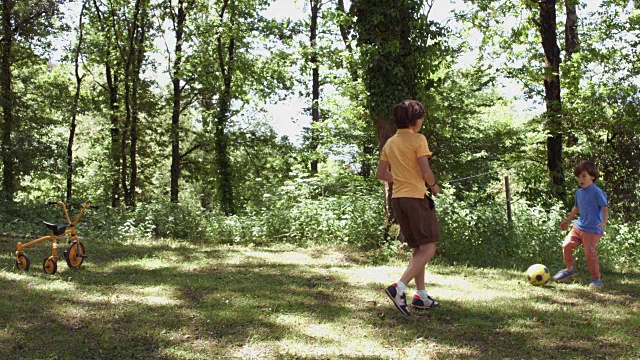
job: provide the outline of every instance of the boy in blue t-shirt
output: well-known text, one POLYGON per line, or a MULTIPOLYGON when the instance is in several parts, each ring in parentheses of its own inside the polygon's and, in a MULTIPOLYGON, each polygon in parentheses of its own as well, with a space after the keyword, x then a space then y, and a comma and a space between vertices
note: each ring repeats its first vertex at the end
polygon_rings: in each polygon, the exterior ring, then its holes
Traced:
POLYGON ((598 171, 595 164, 590 161, 583 161, 575 168, 574 173, 580 186, 576 193, 575 204, 567 218, 561 222, 560 229, 567 230, 570 221, 579 213, 579 219, 573 223, 572 229, 562 244, 564 261, 566 268, 555 274, 554 279, 560 281, 575 275, 573 252, 576 247, 583 245, 589 271, 593 279, 589 285, 599 287, 603 286, 600 272, 596 247, 604 232, 609 215, 607 198, 604 192, 593 183, 598 178, 598 171))

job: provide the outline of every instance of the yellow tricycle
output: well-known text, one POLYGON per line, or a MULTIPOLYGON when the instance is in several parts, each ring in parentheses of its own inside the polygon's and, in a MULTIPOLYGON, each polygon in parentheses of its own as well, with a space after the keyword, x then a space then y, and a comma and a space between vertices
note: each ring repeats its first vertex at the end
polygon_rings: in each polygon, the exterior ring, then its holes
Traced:
POLYGON ((42 221, 53 233, 53 235, 44 236, 24 244, 20 242, 17 243, 16 260, 16 265, 18 269, 28 271, 30 264, 30 258, 24 253, 24 249, 44 241, 50 240, 52 243, 52 255, 46 258, 43 263, 43 272, 49 274, 55 274, 57 271, 58 255, 57 250, 57 238, 68 236, 68 247, 64 252, 64 256, 68 266, 72 268, 79 267, 87 256, 85 252, 84 246, 80 241, 76 231, 76 224, 77 224, 87 208, 92 208, 97 209, 97 206, 93 206, 89 203, 83 206, 80 212, 73 222, 71 222, 66 206, 63 202, 49 202, 48 205, 61 205, 68 224, 63 225, 58 225, 42 221))

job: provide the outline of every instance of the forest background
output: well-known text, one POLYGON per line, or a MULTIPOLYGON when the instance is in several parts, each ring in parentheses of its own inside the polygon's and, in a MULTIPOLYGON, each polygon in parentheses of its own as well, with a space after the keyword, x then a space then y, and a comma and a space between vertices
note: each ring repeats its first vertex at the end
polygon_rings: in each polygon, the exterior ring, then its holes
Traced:
POLYGON ((387 0, 301 0, 303 17, 267 17, 270 0, 87 0, 82 2, 2 0, 2 47, 0 63, 0 102, 2 114, 2 201, 0 205, 0 232, 7 234, 37 234, 43 229, 38 220, 60 218, 59 209, 45 205, 49 201, 63 201, 77 209, 86 202, 103 206, 86 217, 83 229, 103 238, 171 238, 227 244, 346 244, 361 247, 382 259, 397 248, 397 229, 386 200, 391 190, 374 177, 380 147, 393 133, 390 106, 406 98, 419 99, 429 111, 423 131, 434 154, 431 163, 442 190, 436 201, 444 237, 436 256, 443 263, 519 268, 535 262, 561 266, 559 222, 571 208, 576 187, 572 169, 582 159, 597 162, 601 175, 597 182, 610 198, 611 218, 599 250, 605 269, 623 271, 640 267, 640 230, 638 206, 640 161, 639 66, 640 2, 612 0, 592 1, 508 0, 455 1, 449 16, 432 18, 439 1, 387 0), (304 118, 310 121, 299 140, 277 134, 267 115, 273 104, 302 98, 304 118), (501 89, 506 83, 522 90, 517 95, 501 89), (522 102, 533 104, 539 111, 522 111, 522 102))

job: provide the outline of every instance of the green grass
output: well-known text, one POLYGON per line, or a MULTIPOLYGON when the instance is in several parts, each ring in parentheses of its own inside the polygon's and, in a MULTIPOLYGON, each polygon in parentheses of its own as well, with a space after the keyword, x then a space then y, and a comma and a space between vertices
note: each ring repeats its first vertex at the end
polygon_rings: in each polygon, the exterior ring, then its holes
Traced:
POLYGON ((28 249, 32 264, 29 272, 18 271, 14 264, 15 239, 0 239, 0 359, 204 359, 227 358, 306 359, 390 359, 394 358, 447 359, 577 359, 592 358, 631 359, 640 357, 640 273, 604 274, 605 288, 593 292, 585 285, 589 280, 585 271, 567 283, 534 287, 524 282, 524 275, 519 271, 435 265, 428 267, 428 291, 443 304, 440 308, 421 312, 409 319, 400 315, 383 293, 383 288, 400 277, 407 260, 407 253, 399 250, 395 260, 383 265, 370 263, 371 254, 344 247, 300 248, 289 246, 257 247, 222 246, 161 239, 127 243, 106 239, 84 239, 89 257, 79 269, 69 269, 62 258, 56 275, 43 275, 40 265, 50 249, 44 243, 28 249))

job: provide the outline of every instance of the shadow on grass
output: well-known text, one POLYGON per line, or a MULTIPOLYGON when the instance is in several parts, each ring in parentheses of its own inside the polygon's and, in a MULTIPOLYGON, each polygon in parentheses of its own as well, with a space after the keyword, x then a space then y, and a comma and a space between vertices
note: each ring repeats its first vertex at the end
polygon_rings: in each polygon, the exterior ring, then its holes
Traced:
POLYGON ((223 262, 239 252, 232 248, 201 249, 165 244, 156 246, 101 246, 80 269, 70 269, 61 263, 58 274, 51 276, 32 271, 26 275, 16 270, 8 271, 20 275, 0 277, 0 338, 0 359, 78 358, 177 359, 194 355, 198 358, 219 358, 241 348, 250 338, 277 341, 287 338, 319 342, 332 340, 307 338, 294 325, 280 322, 280 318, 301 316, 314 318, 316 322, 331 321, 349 314, 343 300, 336 298, 334 289, 348 287, 342 280, 316 272, 304 266, 245 262, 231 264, 223 262))
MULTIPOLYGON (((617 311, 626 306, 634 307, 637 315, 640 290, 640 276, 636 274, 611 274, 607 293, 593 293, 555 283, 525 301, 517 302, 507 296, 474 303, 464 299, 444 301, 440 308, 418 313, 412 318, 404 318, 383 298, 382 290, 368 284, 355 286, 325 270, 327 266, 270 262, 232 247, 196 245, 182 242, 151 242, 142 245, 103 241, 94 243, 85 241, 90 258, 80 269, 70 269, 63 263, 55 276, 38 274, 39 268, 26 275, 12 269, 0 272, 0 359, 108 359, 169 359, 239 357, 243 358, 320 359, 385 359, 388 355, 305 356, 287 352, 285 344, 292 343, 331 347, 343 345, 336 338, 311 336, 299 324, 347 326, 342 320, 349 319, 371 330, 372 343, 402 351, 414 347, 434 358, 496 359, 505 358, 547 359, 552 358, 629 358, 638 348, 638 334, 629 329, 629 316, 611 317, 601 326, 574 305, 600 301, 617 311), (383 307, 360 306, 352 296, 353 291, 368 294, 372 291, 380 296, 383 307), (242 352, 248 343, 271 343, 263 354, 242 352), (421 348, 421 341, 435 344, 433 348, 421 348)), ((516 272, 505 270, 439 267, 435 273, 443 276, 468 277, 470 281, 510 281, 518 276, 516 272)), ((362 328, 352 325, 339 332, 351 341, 359 342, 362 328)), ((258 248, 259 252, 276 256, 280 250, 258 248)), ((312 257, 327 255, 322 251, 311 251, 312 257)), ((446 285, 436 284, 435 288, 445 290, 446 285)), ((341 271, 348 271, 340 264, 341 271)))
MULTIPOLYGON (((637 315, 640 311, 640 274, 609 274, 611 281, 606 290, 596 291, 587 287, 577 289, 554 283, 545 286, 545 291, 556 291, 560 294, 534 295, 524 301, 517 303, 507 296, 474 303, 467 301, 444 301, 441 307, 429 310, 414 311, 415 317, 410 320, 397 316, 381 319, 372 319, 372 325, 381 329, 381 337, 394 337, 396 341, 408 344, 415 343, 416 339, 427 339, 440 345, 433 350, 435 358, 478 359, 496 359, 511 358, 534 359, 569 358, 591 359, 596 358, 637 358, 640 353, 640 319, 637 315), (610 309, 611 316, 604 315, 608 311, 601 311, 602 307, 610 309)), ((445 286, 429 286, 436 293, 445 286)), ((438 269, 437 273, 456 274, 438 269)), ((469 270, 483 273, 481 269, 469 270)))

